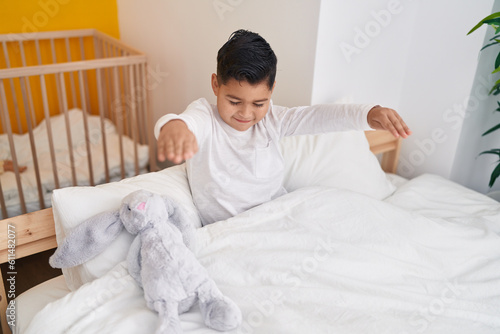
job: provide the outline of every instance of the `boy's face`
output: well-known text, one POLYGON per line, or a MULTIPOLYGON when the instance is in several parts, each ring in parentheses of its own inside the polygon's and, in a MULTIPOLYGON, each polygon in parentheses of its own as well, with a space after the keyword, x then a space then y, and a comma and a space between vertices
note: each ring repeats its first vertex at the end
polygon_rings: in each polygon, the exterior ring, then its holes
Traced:
POLYGON ((270 90, 267 84, 267 81, 263 81, 257 84, 252 85, 245 81, 238 81, 234 79, 230 79, 226 84, 219 84, 216 74, 212 74, 212 88, 217 98, 217 105, 219 113, 224 122, 233 128, 239 131, 245 131, 261 120, 265 116, 268 111, 269 105, 274 87, 270 90))

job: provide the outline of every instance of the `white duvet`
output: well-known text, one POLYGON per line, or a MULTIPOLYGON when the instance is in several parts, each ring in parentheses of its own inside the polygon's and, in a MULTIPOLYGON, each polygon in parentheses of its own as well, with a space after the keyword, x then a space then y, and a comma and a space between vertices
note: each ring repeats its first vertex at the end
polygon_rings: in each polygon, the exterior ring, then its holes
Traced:
MULTIPOLYGON (((232 333, 392 333, 396 334, 427 333, 481 334, 500 333, 500 204, 439 177, 425 175, 405 183, 385 203, 350 191, 319 187, 301 189, 227 220, 197 230, 198 244, 197 256, 223 291, 239 305, 243 313, 243 324, 232 333)), ((107 274, 47 305, 34 317, 25 333, 82 333, 154 333, 158 316, 147 308, 141 290, 127 272, 125 263, 120 263, 107 274)), ((185 333, 213 333, 203 325, 199 311, 196 307, 180 316, 185 333)))

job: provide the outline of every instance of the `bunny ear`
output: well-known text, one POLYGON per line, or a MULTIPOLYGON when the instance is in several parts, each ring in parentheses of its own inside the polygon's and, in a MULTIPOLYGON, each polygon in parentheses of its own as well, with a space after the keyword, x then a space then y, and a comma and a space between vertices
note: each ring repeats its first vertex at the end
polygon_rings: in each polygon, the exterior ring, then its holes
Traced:
POLYGON ((55 268, 63 268, 72 267, 83 263, 91 259, 103 251, 120 233, 123 229, 123 225, 120 219, 118 210, 99 214, 83 222, 70 231, 66 238, 49 259, 49 264, 55 268))

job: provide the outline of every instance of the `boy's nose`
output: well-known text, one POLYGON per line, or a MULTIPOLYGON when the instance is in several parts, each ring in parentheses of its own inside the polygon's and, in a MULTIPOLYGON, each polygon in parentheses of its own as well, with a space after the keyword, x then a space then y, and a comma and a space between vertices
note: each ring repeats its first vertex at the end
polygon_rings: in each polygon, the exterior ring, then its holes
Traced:
POLYGON ((251 107, 247 106, 244 106, 240 111, 240 115, 245 118, 249 118, 247 117, 251 116, 252 112, 251 107))

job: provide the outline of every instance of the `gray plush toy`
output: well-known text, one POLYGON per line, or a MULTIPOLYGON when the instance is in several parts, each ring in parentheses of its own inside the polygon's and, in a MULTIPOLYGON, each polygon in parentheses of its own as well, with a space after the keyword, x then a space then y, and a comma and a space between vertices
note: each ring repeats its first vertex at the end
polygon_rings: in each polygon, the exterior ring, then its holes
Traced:
POLYGON ((208 327, 221 331, 231 330, 239 326, 242 319, 241 311, 235 303, 223 295, 205 269, 198 261, 188 246, 192 246, 194 228, 189 225, 175 202, 168 198, 143 190, 138 190, 125 197, 119 211, 107 212, 95 216, 80 224, 68 233, 66 238, 49 260, 52 267, 63 268, 79 265, 94 257, 104 250, 120 233, 124 227, 130 233, 137 236, 132 243, 127 258, 129 272, 143 288, 148 307, 159 312, 160 324, 156 333, 182 333, 179 314, 188 311, 197 300, 205 323, 208 327))

